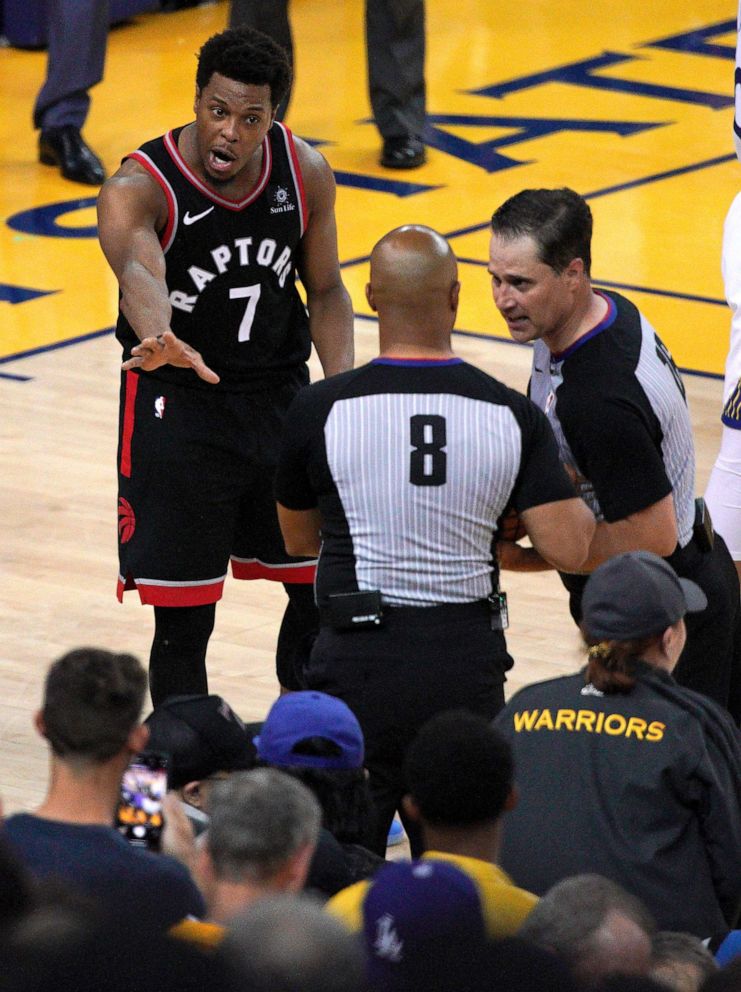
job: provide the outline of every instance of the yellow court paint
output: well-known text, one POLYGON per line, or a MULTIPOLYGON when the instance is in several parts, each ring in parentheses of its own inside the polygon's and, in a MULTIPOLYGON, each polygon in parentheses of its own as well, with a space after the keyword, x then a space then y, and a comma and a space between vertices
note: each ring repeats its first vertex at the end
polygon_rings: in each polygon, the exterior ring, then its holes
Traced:
MULTIPOLYGON (((651 4, 603 0, 568 5, 536 0, 428 0, 429 162, 418 171, 393 173, 378 167, 379 138, 370 119, 366 92, 362 0, 291 0, 297 68, 293 100, 287 123, 298 134, 319 144, 338 176, 337 210, 341 260, 357 314, 368 315, 363 292, 370 248, 390 228, 408 222, 426 223, 448 235, 462 261, 461 330, 504 338, 507 330, 492 305, 485 268, 488 217, 503 199, 525 187, 569 185, 589 197, 595 217, 594 281, 621 289, 643 309, 684 369, 721 374, 728 340, 729 315, 723 303, 719 263, 723 217, 741 182, 732 147, 734 10, 721 0, 652 0, 651 4)), ((0 141, 4 152, 0 164, 0 373, 22 374, 23 354, 111 327, 116 315, 116 288, 93 235, 95 190, 65 182, 56 171, 36 163, 36 138, 30 123, 33 98, 43 78, 45 53, 6 49, 0 50, 0 141)), ((85 134, 112 172, 123 155, 145 140, 191 118, 196 51, 203 41, 226 24, 225 1, 172 14, 148 14, 111 31, 105 80, 96 90, 85 134)))

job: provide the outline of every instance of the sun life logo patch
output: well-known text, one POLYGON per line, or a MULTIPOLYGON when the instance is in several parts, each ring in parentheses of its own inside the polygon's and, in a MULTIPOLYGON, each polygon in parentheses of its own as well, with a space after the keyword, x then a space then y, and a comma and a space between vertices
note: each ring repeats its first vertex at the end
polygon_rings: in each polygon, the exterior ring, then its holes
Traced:
POLYGON ((273 198, 276 205, 270 207, 271 214, 283 213, 292 211, 296 209, 295 204, 291 201, 289 191, 282 186, 278 186, 273 194, 273 198))

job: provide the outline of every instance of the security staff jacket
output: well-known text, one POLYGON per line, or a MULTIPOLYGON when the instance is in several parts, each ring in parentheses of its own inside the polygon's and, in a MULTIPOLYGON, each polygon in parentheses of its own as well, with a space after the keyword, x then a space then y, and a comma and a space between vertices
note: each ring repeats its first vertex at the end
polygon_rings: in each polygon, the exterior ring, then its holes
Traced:
POLYGON ((726 713, 709 699, 677 685, 669 674, 639 662, 636 684, 629 694, 601 694, 581 673, 529 686, 515 695, 494 722, 513 746, 520 801, 505 819, 501 864, 519 886, 540 895, 561 879, 584 872, 603 874, 642 899, 662 929, 689 931, 703 938, 734 925, 741 903, 741 751, 739 733, 726 713))

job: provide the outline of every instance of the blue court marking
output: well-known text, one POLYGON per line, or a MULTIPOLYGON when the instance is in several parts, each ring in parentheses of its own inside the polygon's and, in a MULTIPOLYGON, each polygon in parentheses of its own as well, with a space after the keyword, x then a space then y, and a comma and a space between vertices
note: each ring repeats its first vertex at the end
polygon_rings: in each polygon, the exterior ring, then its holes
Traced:
MULTIPOLYGON (((646 294, 719 306, 727 307, 726 299, 721 299, 692 294, 654 288, 620 282, 610 281, 593 276, 592 281, 594 285, 615 289, 619 289, 646 294)), ((461 256, 457 256, 458 262, 462 264, 468 264, 481 267, 485 267, 488 263, 482 259, 461 256)))
POLYGON ((680 167, 650 176, 609 187, 589 193, 583 194, 585 199, 593 199, 613 193, 622 191, 697 171, 736 160, 736 153, 730 153, 686 166, 680 167))
POLYGON ((597 285, 615 289, 624 289, 630 291, 659 296, 713 305, 727 308, 727 303, 725 299, 713 298, 700 295, 679 292, 604 280, 596 278, 593 280, 597 285))
POLYGON ((721 34, 736 34, 736 22, 734 18, 716 23, 705 28, 684 32, 651 42, 645 43, 638 47, 651 47, 713 57, 718 57, 733 60, 735 56, 735 46, 712 43, 707 40, 721 34))
POLYGON ((97 226, 75 227, 66 227, 57 223, 60 218, 80 210, 95 206, 97 200, 96 196, 59 202, 39 207, 34 207, 10 216, 6 221, 7 226, 20 233, 37 236, 72 238, 93 238, 97 236, 97 226))
MULTIPOLYGON (((666 179, 719 165, 736 159, 735 153, 732 153, 647 176, 621 184, 582 194, 587 201, 606 195, 646 185, 666 179)), ((449 240, 465 236, 472 233, 476 233, 489 228, 490 220, 447 232, 444 236, 449 240)), ((370 255, 363 255, 340 263, 342 269, 369 262, 370 255)))
POLYGON ((0 302, 6 302, 13 305, 30 301, 46 295, 52 295, 61 291, 59 290, 39 290, 28 287, 24 287, 10 284, 0 283, 0 302))
MULTIPOLYGON (((462 330, 455 328, 452 332, 454 336, 467 337, 532 350, 532 344, 528 343, 518 342, 508 337, 501 337, 474 331, 462 330)), ((724 374, 696 370, 688 368, 678 367, 679 371, 684 375, 720 380, 724 380, 724 374)), ((378 323, 378 317, 361 313, 354 313, 354 318, 378 323)), ((600 285, 607 285, 605 282, 600 285)))
MULTIPOLYGON (((68 339, 60 341, 19 352, 6 356, 0 357, 0 365, 6 364, 10 362, 35 356, 89 341, 101 337, 113 334, 114 326, 100 330, 91 332, 68 339)), ((6 373, 1 373, 7 378, 12 377, 6 373)))
MULTIPOLYGON (((605 195, 661 181, 675 176, 697 171, 735 160, 735 153, 725 155, 654 174, 614 186, 584 194, 585 199, 590 200, 605 195)), ((48 345, 0 358, 2 364, 87 341, 114 332, 112 327, 48 345)), ((490 221, 487 221, 449 232, 444 236, 449 240, 488 229, 490 221)), ((369 262, 370 255, 365 255, 340 262, 340 267, 344 269, 369 262)), ((723 374, 680 368, 681 373, 716 379, 723 379, 723 374)), ((457 331, 457 333, 493 340, 506 340, 475 332, 457 331)), ((660 294, 670 295, 670 291, 651 290, 644 287, 639 290, 647 293, 654 292, 660 294)), ((686 297, 715 305, 719 302, 713 299, 686 297)), ((622 284, 602 282, 603 285, 611 285, 617 288, 622 284)), ((373 319, 359 314, 365 319, 373 319)), ((680 298, 682 294, 674 294, 680 298)))
POLYGON ((598 70, 613 67, 628 62, 644 61, 646 57, 618 52, 604 51, 600 55, 533 73, 496 84, 468 90, 470 94, 499 99, 509 94, 551 83, 563 83, 610 92, 620 92, 669 101, 693 104, 717 110, 734 105, 734 96, 644 82, 596 74, 598 70))
POLYGON ((25 376, 16 374, 0 372, 0 379, 4 379, 23 382, 32 381, 33 377, 29 376, 25 376))
POLYGON ((337 185, 394 195, 402 198, 429 191, 445 188, 444 184, 438 185, 432 185, 379 178, 368 175, 348 172, 340 170, 334 170, 334 174, 337 185))

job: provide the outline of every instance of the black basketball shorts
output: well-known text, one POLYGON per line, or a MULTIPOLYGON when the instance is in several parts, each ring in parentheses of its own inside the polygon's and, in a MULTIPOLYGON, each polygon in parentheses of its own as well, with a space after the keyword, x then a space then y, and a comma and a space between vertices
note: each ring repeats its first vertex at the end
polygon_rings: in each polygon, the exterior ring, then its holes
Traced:
POLYGON ((197 606, 220 600, 230 559, 235 579, 267 578, 284 582, 313 582, 315 561, 287 556, 278 524, 273 485, 285 411, 298 387, 284 385, 255 394, 185 387, 131 371, 122 374, 118 459, 119 496, 118 505, 119 565, 118 598, 122 600, 124 589, 137 588, 143 603, 160 606, 197 606))

